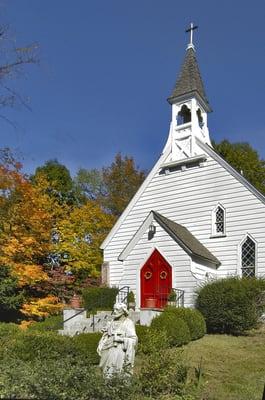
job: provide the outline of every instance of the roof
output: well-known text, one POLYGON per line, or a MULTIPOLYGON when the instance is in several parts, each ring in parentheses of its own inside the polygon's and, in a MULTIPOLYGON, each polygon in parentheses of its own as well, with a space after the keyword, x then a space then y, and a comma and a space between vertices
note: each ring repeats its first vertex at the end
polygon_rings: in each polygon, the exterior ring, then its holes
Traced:
POLYGON ((195 137, 196 142, 203 151, 210 156, 224 168, 235 178, 242 184, 254 195, 264 204, 265 204, 265 196, 255 187, 243 176, 233 167, 222 157, 211 147, 207 144, 202 142, 201 140, 196 137, 196 139, 195 137))
POLYGON ((198 257, 203 260, 208 261, 218 266, 221 265, 220 261, 191 233, 188 229, 181 225, 169 219, 154 211, 153 212, 154 218, 167 232, 189 255, 198 257))
POLYGON ((145 219, 142 223, 137 231, 127 244, 117 259, 121 261, 125 260, 135 246, 146 231, 154 219, 164 230, 165 230, 172 239, 176 241, 179 245, 186 253, 192 257, 196 257, 217 267, 221 264, 219 260, 201 243, 192 234, 188 229, 181 225, 163 216, 157 212, 152 210, 145 219))
POLYGON ((191 47, 189 47, 186 52, 186 55, 179 75, 172 93, 170 97, 168 98, 168 102, 171 104, 178 98, 188 94, 193 94, 197 93, 202 98, 205 103, 209 106, 204 87, 202 79, 200 73, 198 64, 196 59, 195 50, 191 47))

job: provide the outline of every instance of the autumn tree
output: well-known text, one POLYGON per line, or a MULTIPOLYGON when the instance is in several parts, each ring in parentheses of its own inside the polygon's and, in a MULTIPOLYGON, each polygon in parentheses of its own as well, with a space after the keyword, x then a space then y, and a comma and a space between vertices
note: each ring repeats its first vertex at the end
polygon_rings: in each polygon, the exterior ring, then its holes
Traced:
MULTIPOLYGON (((47 187, 47 182, 42 179, 34 187, 21 170, 21 165, 15 161, 11 153, 7 150, 3 150, 0 154, 1 158, 0 171, 0 265, 9 268, 11 273, 18 281, 19 287, 25 291, 29 300, 29 295, 34 293, 36 285, 40 284, 49 279, 48 275, 43 266, 43 261, 52 250, 51 234, 54 224, 54 215, 57 211, 58 206, 55 201, 46 194, 44 188, 47 187)), ((56 299, 49 299, 56 303, 56 299)))
POLYGON ((60 263, 64 266, 65 270, 70 272, 77 276, 90 277, 94 278, 99 276, 102 260, 102 255, 100 249, 100 245, 111 228, 114 222, 114 218, 109 214, 105 213, 99 205, 94 201, 88 200, 85 204, 80 207, 75 207, 66 218, 61 220, 58 226, 58 241, 55 246, 57 253, 61 255, 60 263))
POLYGON ((99 204, 108 212, 117 217, 121 214, 145 178, 145 172, 136 167, 133 157, 125 156, 124 158, 119 152, 115 157, 115 159, 112 164, 99 170, 95 169, 89 170, 81 169, 79 170, 75 179, 76 185, 79 189, 87 198, 95 200, 99 204))
POLYGON ((265 194, 265 161, 259 157, 258 152, 251 147, 249 143, 231 143, 227 140, 224 140, 217 144, 215 142, 214 147, 217 152, 229 163, 240 173, 254 185, 258 189, 265 194))

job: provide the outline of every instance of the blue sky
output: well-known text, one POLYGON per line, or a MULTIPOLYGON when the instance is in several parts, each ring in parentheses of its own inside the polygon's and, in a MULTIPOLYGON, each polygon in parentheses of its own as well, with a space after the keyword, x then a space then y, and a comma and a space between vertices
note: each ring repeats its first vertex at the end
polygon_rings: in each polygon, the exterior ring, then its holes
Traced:
POLYGON ((140 167, 149 170, 160 154, 167 138, 170 118, 170 107, 166 100, 172 89, 184 57, 188 38, 184 31, 192 21, 200 26, 195 33, 197 56, 207 95, 214 112, 209 117, 210 136, 217 141, 227 138, 231 141, 248 141, 265 158, 264 78, 265 62, 265 1, 254 0, 250 3, 239 0, 206 1, 147 0, 2 0, 0 4, 1 22, 10 25, 19 46, 37 41, 40 46, 40 67, 30 67, 16 85, 21 94, 30 97, 31 112, 21 107, 17 107, 6 115, 19 125, 14 129, 0 120, 1 138, 1 147, 9 147, 20 154, 26 172, 33 172, 36 167, 43 164, 46 160, 56 158, 68 167, 74 176, 79 167, 94 168, 109 165, 118 151, 133 156, 140 167))

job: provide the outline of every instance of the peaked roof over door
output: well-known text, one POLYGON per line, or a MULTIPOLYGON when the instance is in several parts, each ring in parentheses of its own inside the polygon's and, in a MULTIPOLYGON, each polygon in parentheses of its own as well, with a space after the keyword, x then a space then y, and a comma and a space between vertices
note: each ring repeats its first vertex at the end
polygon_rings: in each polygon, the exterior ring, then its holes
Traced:
POLYGON ((179 75, 172 93, 168 100, 170 104, 174 103, 178 98, 187 95, 194 95, 196 92, 202 98, 205 103, 209 106, 204 87, 202 79, 200 73, 198 64, 196 59, 195 50, 191 47, 187 49, 185 58, 179 75))
POLYGON ((133 237, 128 243, 120 255, 119 260, 123 261, 134 247, 140 238, 144 233, 150 224, 153 219, 180 245, 186 253, 190 255, 191 257, 195 257, 215 265, 215 266, 219 266, 221 263, 189 230, 183 226, 163 216, 157 212, 151 211, 136 233, 133 237))

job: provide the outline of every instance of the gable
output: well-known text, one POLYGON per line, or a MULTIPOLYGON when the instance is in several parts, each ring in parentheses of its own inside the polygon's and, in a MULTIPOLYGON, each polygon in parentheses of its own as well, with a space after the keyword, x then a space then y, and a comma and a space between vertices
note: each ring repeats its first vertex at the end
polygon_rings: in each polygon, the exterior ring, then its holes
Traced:
MULTIPOLYGON (((208 201, 210 211, 219 201, 223 201, 229 198, 233 199, 234 203, 239 202, 258 203, 254 200, 257 199, 260 206, 265 204, 265 197, 229 164, 224 160, 209 146, 196 139, 197 143, 205 153, 207 160, 203 165, 188 169, 182 172, 182 170, 165 175, 160 175, 161 169, 170 152, 170 145, 168 143, 164 152, 136 194, 114 226, 100 247, 104 250, 120 229, 123 231, 123 225, 126 223, 126 235, 132 237, 151 210, 156 209, 162 214, 177 221, 185 226, 189 229, 190 224, 179 215, 178 210, 173 211, 178 205, 186 211, 185 205, 192 208, 198 208, 200 201, 205 197, 205 208, 208 201), (125 221, 130 221, 130 228, 128 225, 125 221)), ((190 231, 197 237, 197 231, 190 231)), ((201 221, 201 214, 197 216, 201 221)))
POLYGON ((128 243, 121 253, 118 258, 121 261, 125 260, 130 252, 138 242, 139 240, 147 230, 154 220, 158 223, 169 236, 190 256, 205 262, 211 263, 215 266, 219 266, 221 264, 219 260, 204 246, 190 233, 188 229, 181 225, 169 219, 154 211, 151 211, 143 223, 133 237, 128 243))

